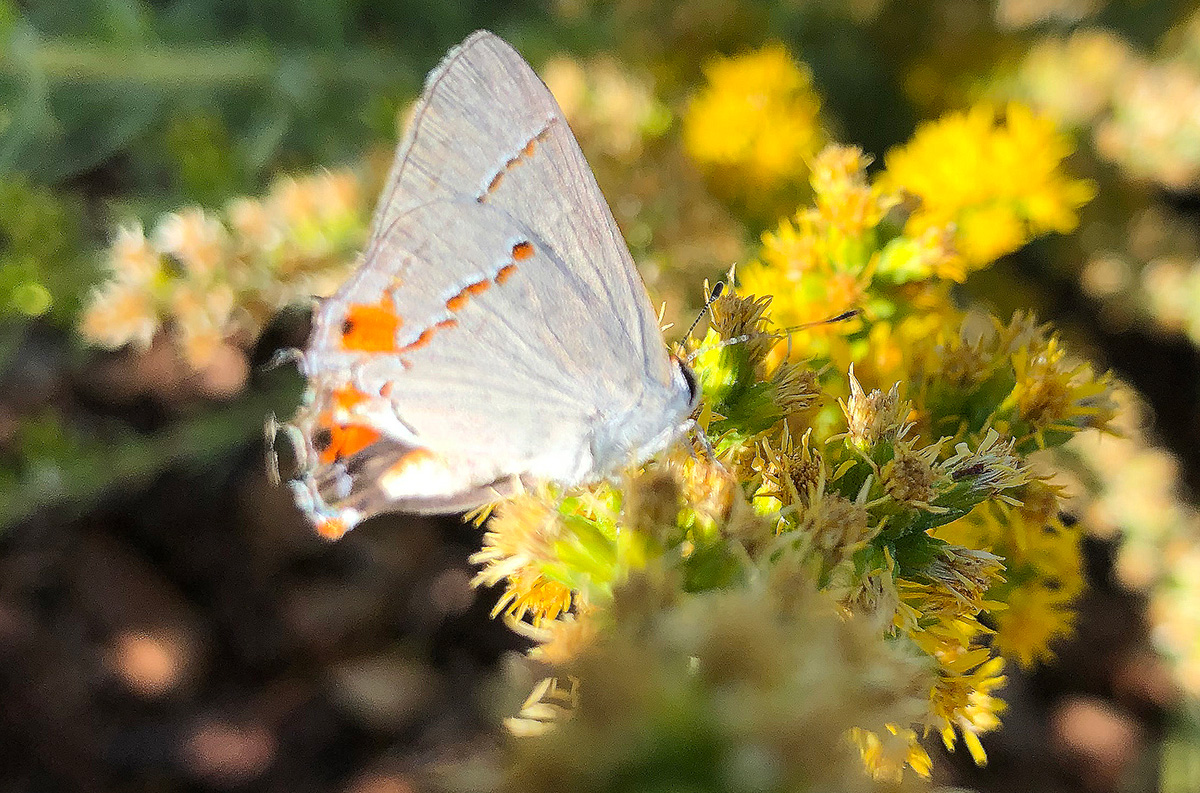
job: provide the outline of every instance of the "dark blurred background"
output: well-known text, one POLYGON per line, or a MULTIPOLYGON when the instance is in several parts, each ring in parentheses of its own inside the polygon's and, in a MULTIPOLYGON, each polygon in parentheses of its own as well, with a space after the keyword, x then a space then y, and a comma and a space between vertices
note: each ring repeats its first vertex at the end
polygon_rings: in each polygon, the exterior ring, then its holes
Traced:
POLYGON ((991 764, 978 770, 964 753, 938 756, 935 779, 987 791, 1183 791, 1200 789, 1200 738, 1192 717, 1200 682, 1200 531, 1192 494, 1200 481, 1200 19, 1194 4, 1161 0, 938 0, 798 0, 402 2, 263 0, 0 2, 0 743, 0 791, 273 790, 410 791, 416 770, 471 755, 494 740, 497 713, 480 703, 522 641, 488 614, 496 595, 470 587, 479 530, 460 521, 391 516, 370 521, 333 545, 318 538, 266 472, 263 417, 294 411, 304 385, 292 367, 267 367, 277 349, 304 346, 309 294, 327 292, 351 265, 406 108, 441 55, 475 28, 488 27, 513 42, 559 91, 576 87, 587 99, 565 106, 653 291, 677 318, 692 316, 702 281, 753 255, 759 233, 802 201, 803 191, 766 208, 721 194, 680 154, 678 123, 709 59, 780 40, 811 70, 823 134, 882 157, 924 121, 983 99, 1020 99, 1057 118, 1079 147, 1070 167, 1100 187, 1074 235, 1038 241, 970 279, 962 294, 1004 315, 1028 306, 1128 384, 1125 437, 1074 448, 1073 519, 1086 522, 1089 583, 1075 639, 1059 647, 1057 663, 1027 672, 1010 667, 1004 730, 984 738, 991 764), (269 286, 240 286, 228 327, 176 337, 186 306, 174 293, 140 344, 104 352, 80 327, 124 227, 164 236, 168 214, 194 206, 221 213, 249 240, 256 210, 291 218, 281 227, 308 234, 308 200, 321 240, 296 243, 297 281, 276 261, 269 286), (335 234, 319 193, 325 173, 343 173, 353 193, 335 234))

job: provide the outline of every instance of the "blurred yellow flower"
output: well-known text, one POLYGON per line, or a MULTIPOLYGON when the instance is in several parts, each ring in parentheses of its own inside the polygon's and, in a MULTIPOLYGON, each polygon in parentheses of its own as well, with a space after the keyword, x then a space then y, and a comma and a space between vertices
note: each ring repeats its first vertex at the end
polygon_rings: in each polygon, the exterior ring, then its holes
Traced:
POLYGON ((908 220, 908 233, 917 235, 928 228, 955 225, 955 246, 974 269, 1014 251, 1036 236, 1049 232, 1068 233, 1078 225, 1078 210, 1094 196, 1095 188, 1090 182, 1069 178, 1062 169, 1062 161, 1073 151, 1070 140, 1056 131, 1052 119, 1035 115, 1029 108, 1015 103, 1008 105, 1003 123, 997 123, 996 109, 985 103, 922 125, 908 144, 890 151, 886 158, 885 185, 917 196, 922 204, 908 220))
POLYGON ((81 331, 85 338, 102 348, 114 349, 131 344, 143 349, 148 348, 158 327, 158 322, 153 304, 146 290, 137 285, 118 281, 111 281, 94 291, 91 304, 84 313, 81 322, 81 331))
POLYGON ((272 314, 289 303, 329 293, 341 283, 366 232, 366 218, 356 177, 352 173, 322 171, 308 177, 279 179, 265 199, 239 198, 230 201, 223 216, 195 207, 164 215, 148 236, 139 223, 119 228, 107 254, 110 279, 94 291, 81 323, 82 336, 97 346, 113 349, 132 343, 145 348, 160 329, 168 330, 189 367, 203 369, 220 354, 246 355, 238 350, 251 344, 272 314))
POLYGON ((811 76, 806 67, 796 62, 782 44, 772 43, 758 50, 731 57, 717 57, 705 67, 707 85, 691 100, 684 118, 683 139, 688 153, 702 166, 721 169, 744 184, 746 190, 773 190, 785 184, 802 182, 807 171, 807 163, 820 147, 822 138, 819 120, 820 101, 813 89, 811 76))

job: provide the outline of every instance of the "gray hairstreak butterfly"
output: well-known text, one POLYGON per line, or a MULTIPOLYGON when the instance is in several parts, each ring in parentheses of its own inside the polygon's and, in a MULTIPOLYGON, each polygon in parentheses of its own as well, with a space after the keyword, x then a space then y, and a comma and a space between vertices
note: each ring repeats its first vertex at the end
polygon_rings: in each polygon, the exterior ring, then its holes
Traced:
POLYGON ((319 305, 301 367, 310 382, 305 402, 289 426, 302 471, 291 483, 297 502, 324 536, 336 537, 371 515, 385 511, 456 512, 497 500, 527 481, 546 480, 569 486, 594 481, 652 457, 685 433, 698 396, 695 379, 684 363, 667 352, 657 317, 617 226, 558 104, 532 69, 510 45, 484 30, 467 37, 430 75, 386 181, 362 264, 336 294, 319 305))

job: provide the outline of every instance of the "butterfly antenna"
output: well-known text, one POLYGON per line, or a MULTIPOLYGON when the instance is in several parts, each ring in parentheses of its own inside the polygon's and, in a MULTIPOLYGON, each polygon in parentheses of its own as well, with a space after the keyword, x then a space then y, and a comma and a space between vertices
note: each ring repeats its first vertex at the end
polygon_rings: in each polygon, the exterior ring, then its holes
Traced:
POLYGON ((718 281, 713 288, 703 307, 685 335, 685 339, 689 337, 703 318, 707 315, 711 306, 723 293, 725 286, 724 281, 718 281))
POLYGON ((812 322, 802 324, 781 329, 781 332, 788 334, 809 328, 839 323, 853 318, 862 314, 864 312, 859 308, 850 309, 835 316, 812 322))

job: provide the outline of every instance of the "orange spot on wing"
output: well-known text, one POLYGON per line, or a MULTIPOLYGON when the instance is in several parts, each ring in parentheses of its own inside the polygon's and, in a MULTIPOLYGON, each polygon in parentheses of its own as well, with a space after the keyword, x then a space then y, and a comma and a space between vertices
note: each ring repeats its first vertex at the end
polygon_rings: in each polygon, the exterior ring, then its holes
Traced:
POLYGON ((345 423, 331 425, 328 429, 328 444, 320 453, 320 461, 325 464, 330 464, 361 451, 381 438, 381 433, 369 426, 360 424, 345 423))
POLYGON ((403 324, 401 319, 396 313, 390 297, 386 295, 376 304, 352 304, 348 309, 341 328, 343 347, 348 350, 363 352, 389 352, 396 350, 396 334, 399 327, 403 324))
POLYGON ((315 525, 317 533, 324 538, 330 540, 336 540, 344 536, 348 529, 344 520, 340 518, 325 518, 315 525))
POLYGON ((518 267, 514 264, 510 264, 501 268, 497 273, 495 280, 497 284, 504 284, 516 271, 518 267))
POLYGON ((408 352, 419 349, 427 345, 432 338, 435 329, 431 327, 426 329, 411 343, 401 348, 400 352, 408 352))
POLYGON ((351 384, 347 384, 332 391, 333 402, 336 409, 340 411, 349 411, 354 407, 367 399, 368 396, 351 384))
POLYGON ((468 285, 446 301, 446 309, 452 312, 457 312, 462 310, 466 306, 469 301, 470 297, 479 295, 491 285, 486 278, 477 282, 468 285))
POLYGON ((534 247, 530 241, 522 241, 513 245, 511 252, 512 258, 516 261, 525 261, 534 255, 534 247))
POLYGON ((483 203, 489 195, 497 189, 506 173, 522 163, 526 159, 532 156, 536 149, 537 143, 546 139, 550 132, 550 127, 553 122, 553 118, 543 129, 526 143, 518 153, 507 161, 491 180, 484 192, 476 197, 477 203, 483 203))
POLYGON ((367 399, 367 395, 352 385, 348 384, 331 392, 333 408, 323 411, 318 419, 318 428, 312 433, 312 447, 318 452, 320 461, 325 464, 330 464, 356 453, 378 440, 382 436, 379 432, 368 425, 355 421, 352 414, 353 408, 367 399))
POLYGON ((456 327, 458 325, 458 321, 452 318, 451 319, 447 319, 440 322, 435 325, 435 329, 448 329, 456 327))

